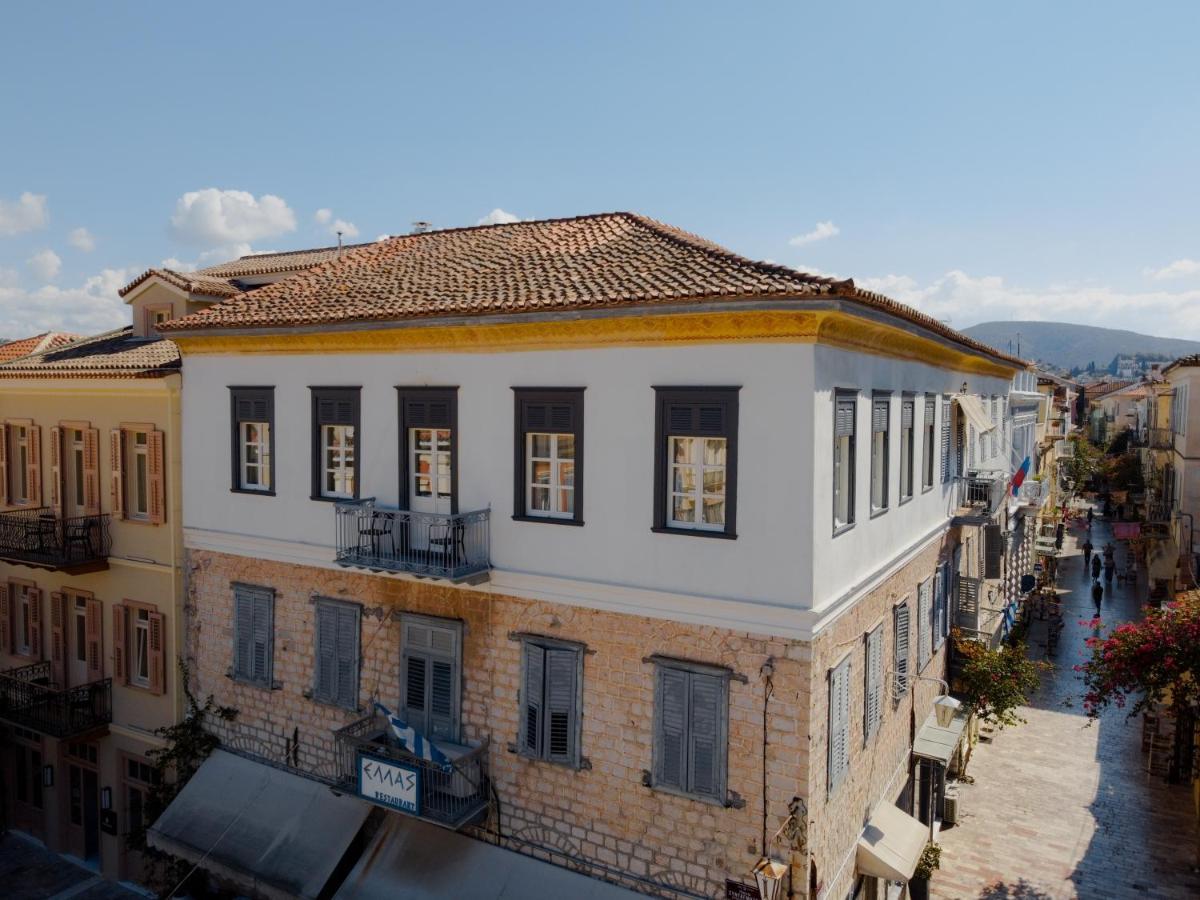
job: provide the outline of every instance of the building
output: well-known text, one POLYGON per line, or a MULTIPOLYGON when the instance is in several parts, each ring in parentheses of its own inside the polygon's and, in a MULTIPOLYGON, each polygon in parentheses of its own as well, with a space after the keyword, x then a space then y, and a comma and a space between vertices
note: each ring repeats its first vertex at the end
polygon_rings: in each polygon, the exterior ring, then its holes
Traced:
MULTIPOLYGON (((1170 435, 1158 432, 1159 443, 1170 443, 1169 461, 1161 464, 1160 491, 1163 508, 1158 511, 1168 524, 1179 564, 1175 583, 1177 587, 1195 585, 1197 581, 1197 554, 1200 548, 1194 534, 1194 518, 1200 511, 1200 409, 1190 404, 1190 393, 1200 380, 1200 356, 1193 355, 1176 360, 1164 368, 1165 389, 1161 393, 1157 406, 1161 430, 1164 408, 1170 411, 1165 423, 1170 435)), ((1174 560, 1169 560, 1164 568, 1171 568, 1174 560)))
POLYGON ((154 731, 178 721, 183 706, 177 664, 183 644, 184 596, 180 419, 181 360, 173 342, 158 337, 157 326, 264 283, 275 281, 340 252, 337 247, 303 253, 250 257, 197 273, 150 271, 124 289, 133 325, 87 339, 53 332, 0 346, 0 612, 0 758, 4 822, 96 867, 106 877, 137 880, 142 874, 139 854, 128 847, 126 837, 142 829, 147 795, 158 776, 148 752, 163 744, 154 731))
POLYGON ((904 881, 937 818, 950 750, 933 740, 958 589, 1004 566, 1014 430, 1004 410, 1023 364, 876 293, 737 256, 701 238, 632 213, 419 233, 348 250, 285 282, 246 290, 163 327, 185 356, 183 510, 190 619, 184 651, 197 690, 239 710, 234 721, 210 723, 224 744, 151 831, 152 842, 267 896, 331 890, 364 843, 371 844, 346 881, 364 891, 416 875, 411 848, 446 859, 446 880, 464 853, 506 873, 536 858, 555 865, 511 877, 573 879, 567 895, 617 887, 675 898, 723 896, 765 857, 782 860, 795 896, 840 897, 880 876, 904 881), (307 809, 324 827, 290 829, 266 849, 254 830, 282 809, 307 809), (384 711, 427 737, 451 760, 447 768, 413 736, 401 747, 384 711), (907 850, 896 860, 874 839, 881 830, 907 850), (214 839, 200 842, 186 825, 203 821, 214 839))

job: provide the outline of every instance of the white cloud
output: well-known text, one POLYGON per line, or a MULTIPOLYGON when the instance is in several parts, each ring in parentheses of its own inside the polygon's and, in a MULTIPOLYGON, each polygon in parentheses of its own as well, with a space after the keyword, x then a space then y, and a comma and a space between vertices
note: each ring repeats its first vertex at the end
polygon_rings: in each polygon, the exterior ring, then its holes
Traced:
POLYGON ((0 199, 0 237, 13 235, 46 227, 49 217, 45 196, 24 191, 15 203, 0 199))
POLYGON ((86 279, 77 287, 63 288, 53 285, 46 285, 33 290, 21 289, 13 282, 0 277, 0 336, 15 339, 53 330, 92 334, 127 325, 130 319, 128 309, 116 292, 142 269, 132 267, 123 269, 106 269, 86 279))
POLYGON ((798 264, 791 267, 805 274, 822 278, 828 278, 836 280, 843 280, 844 276, 839 275, 835 273, 826 271, 818 267, 806 264, 798 264))
POLYGON ((322 208, 317 210, 314 216, 314 221, 319 224, 328 224, 332 218, 332 210, 328 208, 322 208))
POLYGON ((52 249, 42 249, 29 258, 26 263, 32 272, 42 281, 51 281, 56 278, 61 268, 61 259, 52 249))
POLYGON ((1062 321, 1104 327, 1129 329, 1143 333, 1200 339, 1200 289, 1174 292, 1163 290, 1141 291, 1123 291, 1104 285, 1080 284, 1057 284, 1039 288, 1011 285, 998 276, 973 276, 960 270, 953 270, 925 284, 907 275, 891 274, 880 277, 855 279, 857 287, 881 293, 914 307, 959 329, 984 321, 1005 320, 1062 321))
POLYGON ((340 218, 335 218, 332 210, 328 208, 320 208, 314 215, 314 221, 318 224, 324 226, 324 230, 332 236, 336 236, 340 231, 343 238, 349 240, 356 238, 360 233, 358 227, 350 221, 340 218))
POLYGON ((90 233, 87 228, 81 227, 71 231, 68 236, 68 243, 75 248, 83 252, 92 252, 95 248, 95 239, 90 233))
POLYGON ((508 224, 522 221, 519 217, 500 208, 495 208, 485 216, 477 221, 476 225, 485 225, 508 224))
POLYGON ((1185 258, 1176 260, 1166 266, 1159 269, 1145 269, 1144 274, 1156 280, 1164 280, 1185 277, 1200 274, 1200 261, 1185 258))
POLYGON ((801 246, 833 237, 840 233, 840 229, 831 221, 823 221, 817 223, 815 227, 809 232, 789 238, 788 243, 793 246, 801 246))
POLYGON ((178 272, 190 272, 196 269, 196 262, 183 261, 175 257, 169 257, 161 260, 160 267, 178 272))
POLYGON ((198 246, 208 247, 253 241, 294 231, 296 227, 295 214, 282 198, 268 194, 256 198, 249 192, 209 188, 186 193, 178 199, 171 223, 173 231, 180 239, 198 246))
POLYGON ((388 240, 392 237, 388 234, 381 234, 376 237, 375 242, 380 242, 388 240))

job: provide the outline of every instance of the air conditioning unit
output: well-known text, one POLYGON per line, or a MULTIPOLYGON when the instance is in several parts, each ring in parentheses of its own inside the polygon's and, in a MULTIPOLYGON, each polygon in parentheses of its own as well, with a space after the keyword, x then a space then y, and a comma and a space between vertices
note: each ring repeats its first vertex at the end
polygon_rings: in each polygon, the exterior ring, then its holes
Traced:
POLYGON ((948 825, 957 825, 959 820, 959 798, 957 789, 953 787, 946 788, 943 804, 943 822, 948 825))

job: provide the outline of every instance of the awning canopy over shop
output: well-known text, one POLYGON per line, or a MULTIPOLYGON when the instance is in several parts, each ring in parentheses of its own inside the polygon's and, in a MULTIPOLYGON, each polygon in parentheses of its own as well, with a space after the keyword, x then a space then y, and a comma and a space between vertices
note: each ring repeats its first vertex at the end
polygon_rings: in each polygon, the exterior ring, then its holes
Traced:
POLYGON ((521 900, 534 897, 560 897, 575 900, 630 900, 644 896, 617 886, 399 814, 391 812, 333 898, 337 900, 521 900))
POLYGON ((977 397, 967 394, 957 394, 952 397, 978 433, 986 433, 994 428, 995 424, 983 407, 982 403, 977 397))
POLYGON ((911 878, 929 837, 929 828, 885 799, 875 808, 858 841, 856 863, 859 874, 906 882, 911 878))
POLYGON ((938 724, 936 714, 931 712, 920 729, 914 742, 912 751, 914 756, 937 761, 944 765, 948 765, 960 742, 967 723, 966 715, 956 714, 948 727, 943 727, 938 724))
POLYGON ((326 785, 219 750, 209 757, 147 833, 150 846, 190 861, 258 896, 273 898, 318 898, 373 807, 355 798, 334 795, 326 785))

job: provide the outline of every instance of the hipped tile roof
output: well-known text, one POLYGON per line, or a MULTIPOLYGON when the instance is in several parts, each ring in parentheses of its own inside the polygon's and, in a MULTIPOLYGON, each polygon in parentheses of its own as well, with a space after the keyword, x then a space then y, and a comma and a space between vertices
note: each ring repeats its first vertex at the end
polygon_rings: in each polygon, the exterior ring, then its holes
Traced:
POLYGON ((81 336, 76 334, 61 332, 44 332, 34 336, 5 343, 0 345, 0 363, 16 359, 48 349, 53 349, 78 340, 81 336))
POLYGON ((180 370, 180 356, 176 346, 170 339, 149 340, 133 337, 131 326, 78 340, 64 346, 45 350, 22 358, 0 364, 0 378, 21 377, 118 377, 135 378, 160 377, 180 370))
POLYGON ((1176 368, 1191 367, 1195 367, 1200 366, 1200 354, 1193 354, 1175 360, 1166 366, 1162 371, 1164 375, 1176 368))
POLYGON ((119 290, 119 295, 123 297, 149 279, 156 276, 170 284, 190 293, 219 298, 235 297, 241 293, 241 289, 228 279, 207 275, 200 272, 181 272, 164 268, 151 268, 119 290))
POLYGON ((1023 366, 1025 362, 984 345, 905 305, 878 294, 857 289, 853 282, 809 275, 787 267, 745 258, 691 233, 633 213, 619 212, 569 218, 452 229, 400 236, 346 250, 301 273, 160 326, 164 332, 366 323, 453 316, 477 316, 672 304, 687 302, 838 297, 850 299, 910 321, 978 352, 1023 366))

